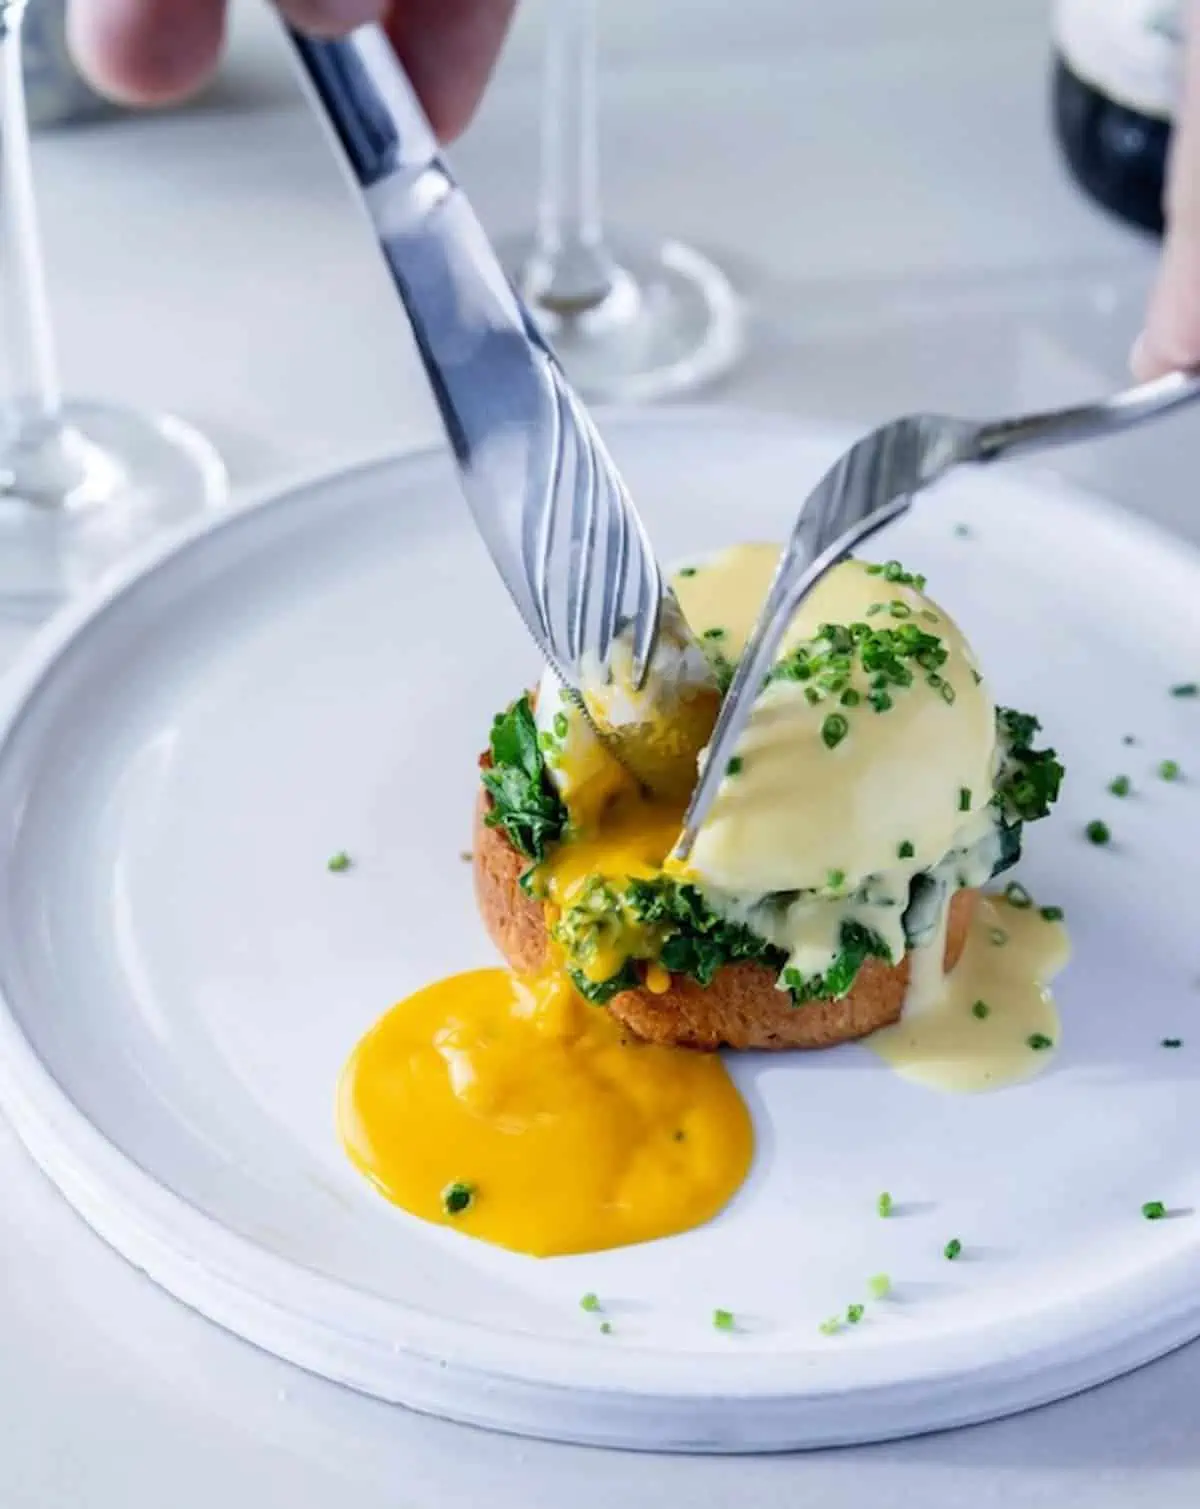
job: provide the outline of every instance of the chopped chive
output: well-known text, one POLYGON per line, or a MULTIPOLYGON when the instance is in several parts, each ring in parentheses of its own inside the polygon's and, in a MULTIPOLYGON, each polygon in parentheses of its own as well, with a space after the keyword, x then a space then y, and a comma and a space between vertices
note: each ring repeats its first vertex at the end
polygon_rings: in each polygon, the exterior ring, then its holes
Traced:
POLYGON ((1111 831, 1108 825, 1100 820, 1092 820, 1086 826, 1084 831, 1088 841, 1097 846, 1107 845, 1111 839, 1111 831))
POLYGON ((569 730, 569 724, 566 714, 560 711, 556 713, 552 723, 554 733, 558 739, 562 740, 567 737, 569 730))
POLYGON ((1034 1051, 1043 1051, 1053 1047, 1053 1040, 1045 1034, 1039 1032, 1031 1034, 1026 1040, 1027 1046, 1034 1051))
POLYGON ((841 706, 851 707, 859 705, 861 701, 861 696, 859 692, 852 687, 848 687, 842 693, 840 699, 841 706))
POLYGON ((1177 761, 1171 759, 1167 759, 1160 762, 1157 774, 1165 781, 1175 781, 1179 779, 1181 774, 1181 768, 1177 761))
POLYGON ((1136 744, 1136 737, 1130 733, 1123 736, 1122 742, 1127 746, 1132 746, 1136 744))
POLYGON ((869 617, 875 616, 884 610, 884 603, 873 603, 866 610, 866 615, 869 617))
POLYGON ((982 684, 983 678, 980 672, 973 668, 972 671, 972 675, 975 685, 978 685, 982 684))
POLYGON ((962 1244, 959 1238, 952 1238, 945 1246, 943 1250, 943 1256, 948 1260, 954 1260, 958 1258, 962 1251, 962 1244))
POLYGON ((821 1335, 830 1336, 837 1334, 843 1325, 840 1316, 835 1316, 827 1319, 819 1324, 818 1329, 821 1335))
POLYGON ((1177 1049, 1183 1046, 1182 1039, 1176 1038, 1163 1038, 1161 1041, 1161 1047, 1169 1049, 1177 1049))
POLYGON ((608 1335, 612 1334, 612 1330, 613 1330, 611 1322, 605 1320, 600 1323, 599 1330, 601 1334, 608 1335))
POLYGON ((716 1330, 728 1332, 735 1330, 735 1318, 733 1313, 728 1310, 717 1308, 712 1312, 712 1325, 716 1330))
POLYGON ((1123 798, 1129 795, 1132 785, 1130 778, 1126 775, 1118 775, 1108 784, 1108 791, 1113 795, 1119 798, 1123 798))
POLYGON ((1175 684, 1170 689, 1170 693, 1173 697, 1182 698, 1192 698, 1200 696, 1200 684, 1193 682, 1175 684))
POLYGON ((726 631, 724 627, 718 626, 713 626, 703 630, 703 637, 710 640, 719 640, 725 637, 726 631))
POLYGON ((860 1303, 852 1303, 847 1307, 846 1316, 847 1323, 854 1325, 858 1324, 862 1320, 864 1312, 864 1306, 860 1303))
POLYGON ((986 1002, 981 999, 975 1001, 971 1009, 973 1016, 980 1020, 986 1019, 990 1013, 990 1008, 986 1002))
POLYGON ((828 888, 834 890, 839 890, 844 886, 846 878, 845 871, 838 869, 833 869, 828 872, 826 882, 828 888))
POLYGON ((459 860, 467 864, 473 862, 473 851, 469 850, 465 850, 459 852, 459 860))
POLYGON ((902 619, 911 617, 912 611, 910 607, 901 600, 893 600, 889 605, 888 612, 893 618, 902 619))
POLYGON ((953 705, 956 700, 956 693, 954 687, 948 682, 943 682, 940 692, 943 701, 949 705, 953 705))
POLYGON ((967 812, 971 809, 972 793, 970 788, 963 787, 959 789, 958 808, 960 812, 967 812))
POLYGON ((832 749, 842 742, 848 732, 849 726, 847 719, 841 714, 834 713, 827 716, 822 724, 821 735, 823 741, 828 748, 832 749))
POLYGON ((463 1181, 455 1181, 445 1186, 441 1194, 441 1202, 444 1213, 451 1216, 456 1216, 466 1211, 474 1203, 475 1191, 473 1186, 463 1181))
POLYGON ((940 622, 939 615, 930 609, 922 609, 920 616, 927 621, 935 624, 940 622))
POLYGON ((992 944, 996 946, 1004 946, 1009 940, 1009 935, 1004 929, 997 927, 993 927, 989 929, 989 939, 992 944))
POLYGON ((697 573, 698 568, 694 567, 684 567, 679 570, 678 575, 682 578, 693 578, 697 573))
POLYGON ((816 705, 821 699, 821 693, 814 687, 808 685, 805 689, 805 696, 807 701, 812 705, 816 705))
POLYGON ((1165 1204, 1159 1200, 1145 1202, 1141 1208, 1142 1214, 1145 1219, 1153 1221, 1164 1219, 1167 1213, 1165 1204))
POLYGON ((912 842, 908 840, 904 840, 899 845, 897 851, 898 858, 903 859, 915 857, 915 847, 912 842))
POLYGON ((954 527, 954 536, 960 538, 967 538, 971 537, 972 532, 967 524, 959 522, 954 527))
POLYGON ((583 1311, 591 1313, 599 1311, 602 1308, 597 1294, 593 1292, 588 1292, 583 1295, 579 1302, 580 1307, 583 1311))
POLYGON ((728 762, 726 768, 726 775, 732 777, 741 773, 744 765, 743 757, 735 755, 728 762))
POLYGON ((1009 905, 1016 909, 1023 910, 1031 907, 1033 900, 1029 892, 1021 883, 1013 881, 1007 885, 1004 893, 1009 905))
POLYGON ((330 858, 327 863, 327 869, 333 873, 341 873, 350 869, 352 865, 351 857, 344 851, 339 851, 330 858))
POLYGON ((1064 917, 1064 911, 1062 907, 1054 905, 1049 905, 1040 908, 1040 915, 1046 921, 1052 923, 1062 921, 1064 917))
POLYGON ((890 1293, 892 1287, 890 1277, 886 1274, 881 1273, 868 1278, 867 1287, 871 1298, 878 1300, 882 1299, 890 1293))
POLYGON ((678 1128, 672 1133, 674 1142, 682 1142, 686 1140, 686 1133, 682 1128, 678 1128))
POLYGON ((892 1213, 894 1205, 893 1198, 889 1192, 883 1192, 878 1196, 877 1203, 877 1213, 882 1218, 888 1218, 892 1213))

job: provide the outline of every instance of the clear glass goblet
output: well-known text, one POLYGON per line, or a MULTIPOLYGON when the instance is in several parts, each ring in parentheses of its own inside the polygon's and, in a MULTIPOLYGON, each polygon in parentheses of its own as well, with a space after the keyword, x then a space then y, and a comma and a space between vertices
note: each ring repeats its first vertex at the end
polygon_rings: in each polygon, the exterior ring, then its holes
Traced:
POLYGON ((128 551, 225 499, 228 491, 227 470, 212 445, 191 426, 173 416, 130 409, 99 401, 65 398, 60 390, 34 195, 22 59, 22 28, 27 0, 0 0, 0 615, 39 619, 101 574, 128 551))
POLYGON ((518 286, 576 386, 587 398, 640 401, 682 394, 718 377, 736 362, 743 348, 742 306, 723 272, 702 254, 677 241, 615 237, 606 232, 601 219, 597 129, 595 0, 554 0, 550 8, 543 101, 541 183, 534 241, 507 250, 505 259, 518 286))

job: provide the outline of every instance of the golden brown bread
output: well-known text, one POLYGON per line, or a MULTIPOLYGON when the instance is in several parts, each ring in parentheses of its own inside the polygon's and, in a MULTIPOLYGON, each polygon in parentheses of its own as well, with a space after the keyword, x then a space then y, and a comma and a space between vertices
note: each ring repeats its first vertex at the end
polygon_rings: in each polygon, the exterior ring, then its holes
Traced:
MULTIPOLYGON (((743 961, 723 967, 706 988, 686 976, 672 976, 669 988, 660 995, 643 988, 618 993, 607 1007, 635 1036, 651 1042, 699 1048, 820 1048, 864 1036, 899 1019, 908 983, 909 958, 894 966, 868 958, 849 993, 840 1000, 810 1002, 797 1008, 775 985, 776 973, 762 965, 743 961)), ((490 799, 482 792, 476 812, 473 864, 477 903, 488 933, 513 970, 533 973, 547 962, 548 939, 542 903, 523 893, 518 882, 528 863, 501 831, 484 823, 490 799)), ((946 969, 953 968, 962 954, 979 893, 962 889, 951 901, 945 957, 946 969)))

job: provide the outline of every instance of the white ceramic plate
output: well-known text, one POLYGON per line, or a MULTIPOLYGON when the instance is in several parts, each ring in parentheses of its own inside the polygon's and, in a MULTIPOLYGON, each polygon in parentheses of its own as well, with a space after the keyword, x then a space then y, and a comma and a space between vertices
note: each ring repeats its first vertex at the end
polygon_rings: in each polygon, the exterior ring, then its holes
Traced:
MULTIPOLYGON (((534 656, 477 542, 444 459, 417 455, 297 488, 193 537, 51 633, 23 669, 0 738, 0 1097, 34 1156, 100 1234, 188 1304, 253 1341, 316 1372, 420 1409, 519 1432, 633 1447, 752 1450, 876 1439, 995 1416, 1102 1381, 1200 1333, 1200 936, 1200 702, 1169 697, 1168 685, 1200 676, 1200 568, 1188 550, 1098 502, 1013 472, 963 474, 926 499, 882 547, 920 570, 973 639, 1001 699, 1042 714, 1070 769, 1060 814, 1033 830, 1022 878, 1068 912, 1077 955, 1060 987, 1065 1046, 1044 1078, 991 1096, 956 1099, 904 1083, 858 1046, 810 1057, 743 1057, 732 1066, 756 1117, 759 1153, 748 1184, 720 1220, 688 1236, 594 1256, 529 1260, 420 1223, 384 1203, 346 1164, 333 1135, 333 1084, 353 1041, 393 1000, 433 977, 490 960, 464 865, 479 751, 494 711, 536 674, 534 656), (885 1270, 896 1295, 834 1339, 816 1330, 885 1270), (615 1332, 605 1337, 577 1303, 587 1289, 603 1295, 615 1332), (1095 815, 1112 822, 1111 849, 1088 846, 1080 830, 1095 815), (1168 785, 1152 773, 1160 758, 1175 757, 1198 778, 1168 785), (1119 770, 1133 776, 1136 795, 1121 803, 1104 790, 1119 770), (357 859, 351 874, 330 875, 326 857, 344 847, 357 859), (737 1335, 712 1330, 714 1305, 737 1312, 737 1335), (1177 1214, 1152 1224, 1139 1210, 1159 1198, 1177 1214), (899 1212, 885 1223, 874 1208, 886 1188, 899 1212), (956 1264, 940 1255, 952 1235, 966 1247, 956 1264)), ((666 557, 686 557, 742 538, 782 536, 806 490, 843 440, 762 418, 707 412, 611 418, 606 429, 666 557)))

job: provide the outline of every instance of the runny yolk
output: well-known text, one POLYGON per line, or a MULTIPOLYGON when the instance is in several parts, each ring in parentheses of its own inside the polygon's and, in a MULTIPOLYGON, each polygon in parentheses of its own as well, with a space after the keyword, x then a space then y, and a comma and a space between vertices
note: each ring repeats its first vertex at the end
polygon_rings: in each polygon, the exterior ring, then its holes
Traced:
POLYGON ((725 1205, 745 1179, 754 1138, 746 1107, 718 1056, 630 1042, 607 1010, 587 1004, 557 971, 525 982, 500 969, 481 969, 434 983, 393 1008, 361 1040, 344 1070, 338 1097, 339 1130, 350 1159, 389 1199, 413 1214, 519 1252, 542 1256, 593 1251, 663 1237, 705 1224, 725 1205), (468 1186, 471 1200, 457 1215, 446 1210, 443 1193, 454 1183, 468 1186))

